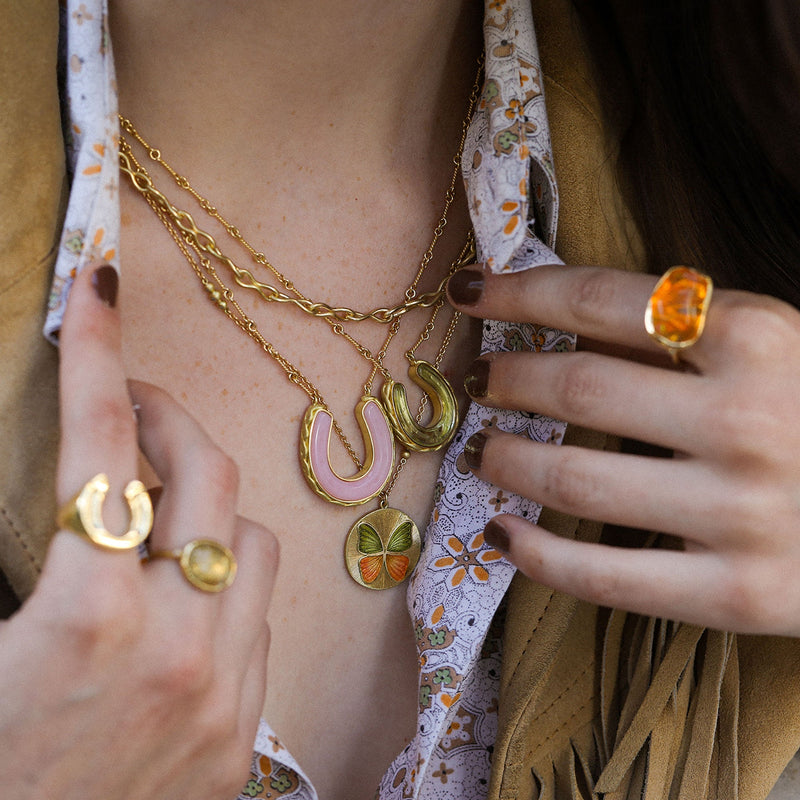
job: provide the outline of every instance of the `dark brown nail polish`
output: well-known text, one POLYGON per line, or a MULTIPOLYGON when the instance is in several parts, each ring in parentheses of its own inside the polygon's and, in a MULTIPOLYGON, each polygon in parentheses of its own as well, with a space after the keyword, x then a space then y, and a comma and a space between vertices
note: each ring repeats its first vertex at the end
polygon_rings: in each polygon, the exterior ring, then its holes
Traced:
POLYGON ((465 268, 455 273, 450 279, 448 283, 448 292, 451 298, 456 304, 469 306, 475 304, 479 301, 483 291, 484 283, 483 273, 479 270, 470 268, 465 268))
POLYGON ((495 549, 504 553, 508 553, 510 549, 510 543, 508 531, 502 523, 496 519, 491 519, 486 526, 484 532, 484 538, 485 542, 495 549))
POLYGON ((472 398, 479 399, 486 398, 488 391, 488 384, 490 369, 490 363, 487 359, 479 358, 474 361, 469 367, 465 376, 464 383, 465 390, 472 398))
POLYGON ((467 441, 464 448, 464 454, 466 462, 470 469, 480 470, 484 450, 488 438, 484 432, 479 432, 472 435, 467 441))
POLYGON ((116 304, 119 281, 117 273, 115 269, 107 264, 96 269, 93 274, 91 279, 93 288, 101 301, 110 308, 114 308, 116 304))

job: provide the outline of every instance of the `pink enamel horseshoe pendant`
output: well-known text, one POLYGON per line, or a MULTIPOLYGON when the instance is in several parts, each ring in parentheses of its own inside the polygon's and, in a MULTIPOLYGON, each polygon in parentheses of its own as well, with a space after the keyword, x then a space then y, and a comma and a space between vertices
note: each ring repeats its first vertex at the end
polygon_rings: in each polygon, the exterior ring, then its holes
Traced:
POLYGON ((331 466, 329 453, 333 423, 332 414, 319 403, 312 404, 306 411, 301 429, 300 446, 300 463, 304 476, 314 491, 330 502, 345 506, 362 504, 377 496, 387 484, 391 476, 395 461, 394 438, 390 423, 379 401, 372 396, 365 396, 358 403, 354 412, 364 440, 365 450, 364 466, 355 475, 345 478, 338 475, 331 466))

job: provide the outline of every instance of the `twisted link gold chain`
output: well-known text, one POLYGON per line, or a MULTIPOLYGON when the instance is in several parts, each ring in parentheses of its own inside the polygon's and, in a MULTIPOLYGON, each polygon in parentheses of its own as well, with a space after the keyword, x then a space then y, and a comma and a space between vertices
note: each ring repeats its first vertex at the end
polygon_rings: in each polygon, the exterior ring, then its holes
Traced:
MULTIPOLYGON (((149 158, 167 171, 179 187, 193 195, 203 211, 219 221, 228 234, 248 250, 255 261, 271 270, 291 296, 257 279, 248 269, 240 267, 220 249, 213 235, 199 228, 191 214, 177 207, 155 186, 151 177, 135 156, 129 143, 121 136, 119 157, 120 167, 160 220, 201 282, 211 300, 283 370, 290 382, 302 389, 313 403, 329 408, 322 395, 312 382, 262 335, 253 319, 241 308, 230 289, 219 276, 211 259, 221 262, 231 273, 237 285, 256 291, 265 301, 293 304, 310 315, 324 319, 335 333, 350 342, 364 359, 372 364, 372 370, 364 386, 364 395, 370 394, 375 375, 379 371, 387 380, 392 377, 383 365, 383 360, 405 314, 417 308, 433 308, 431 316, 416 342, 405 355, 412 361, 415 350, 429 338, 445 299, 445 286, 452 273, 475 258, 474 237, 471 230, 457 257, 453 260, 436 290, 417 296, 416 288, 432 258, 435 247, 447 223, 447 216, 453 201, 468 125, 479 94, 482 63, 480 59, 465 118, 441 217, 435 226, 432 239, 405 294, 405 302, 390 308, 378 308, 366 313, 309 300, 258 251, 246 240, 237 227, 228 222, 214 206, 194 189, 188 179, 175 171, 163 158, 159 150, 150 146, 130 120, 120 115, 120 126, 145 149, 149 158), (367 320, 391 325, 384 343, 375 356, 344 329, 343 322, 359 322, 367 320)), ((460 315, 454 313, 433 364, 438 367, 451 340, 460 315)), ((362 469, 362 463, 340 426, 331 414, 334 430, 357 468, 362 469)), ((390 482, 380 495, 383 506, 410 455, 403 452, 390 482)), ((417 418, 419 422, 426 406, 427 395, 422 395, 417 418)))
POLYGON ((215 240, 211 235, 197 228, 191 215, 172 206, 154 186, 147 172, 131 158, 130 146, 124 143, 125 154, 121 154, 121 169, 129 175, 135 186, 142 193, 151 194, 182 231, 195 238, 200 248, 221 259, 231 271, 237 284, 244 288, 256 291, 265 301, 292 304, 310 315, 342 322, 360 322, 369 320, 387 325, 415 308, 428 308, 434 305, 444 296, 447 280, 455 269, 474 258, 474 244, 467 253, 462 252, 435 290, 417 295, 416 286, 425 269, 432 259, 435 247, 447 224, 447 215, 454 199, 464 145, 470 120, 480 92, 482 63, 479 58, 478 71, 469 97, 467 113, 463 120, 457 153, 453 158, 453 168, 441 216, 434 228, 432 239, 421 259, 416 275, 405 293, 405 300, 395 306, 377 308, 364 312, 345 307, 332 306, 324 302, 309 299, 269 261, 265 254, 251 245, 237 227, 229 222, 216 207, 193 186, 187 177, 180 174, 164 160, 160 150, 150 145, 138 131, 130 119, 119 114, 121 128, 143 147, 151 160, 161 166, 172 178, 178 187, 192 194, 204 212, 219 221, 228 234, 248 250, 255 262, 269 269, 283 286, 286 292, 257 279, 248 269, 240 267, 220 252, 215 240))

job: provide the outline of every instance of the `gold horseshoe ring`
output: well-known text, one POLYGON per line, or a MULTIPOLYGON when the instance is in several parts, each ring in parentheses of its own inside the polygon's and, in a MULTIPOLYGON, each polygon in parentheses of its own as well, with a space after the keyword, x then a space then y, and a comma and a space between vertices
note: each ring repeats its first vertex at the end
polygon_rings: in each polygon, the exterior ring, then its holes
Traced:
POLYGON ((153 512, 151 500, 142 482, 135 479, 126 485, 124 493, 130 512, 130 523, 127 531, 120 535, 114 535, 106 529, 102 515, 102 507, 110 487, 107 475, 100 473, 85 484, 81 491, 59 510, 56 521, 59 529, 72 531, 87 538, 96 545, 105 549, 124 550, 135 548, 147 538, 153 526, 153 512))

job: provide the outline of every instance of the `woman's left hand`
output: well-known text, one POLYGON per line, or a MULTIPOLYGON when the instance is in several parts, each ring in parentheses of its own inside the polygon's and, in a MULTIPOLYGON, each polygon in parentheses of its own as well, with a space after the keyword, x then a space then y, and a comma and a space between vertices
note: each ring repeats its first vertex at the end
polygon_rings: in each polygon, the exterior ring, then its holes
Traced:
POLYGON ((685 541, 685 550, 623 548, 574 541, 554 535, 518 517, 502 514, 487 525, 487 540, 508 553, 510 559, 532 579, 597 604, 729 630, 800 636, 800 423, 797 419, 800 396, 800 312, 773 297, 715 289, 702 338, 680 356, 684 369, 676 369, 665 350, 647 335, 643 313, 656 278, 604 268, 545 266, 514 274, 494 275, 477 267, 465 268, 451 280, 449 291, 454 306, 470 315, 490 319, 533 322, 577 333, 585 349, 573 353, 523 352, 486 354, 471 366, 465 385, 474 399, 485 406, 540 412, 578 425, 652 444, 676 452, 673 458, 650 457, 537 443, 495 430, 474 435, 467 447, 467 460, 481 478, 566 513, 618 525, 676 535, 685 541))

